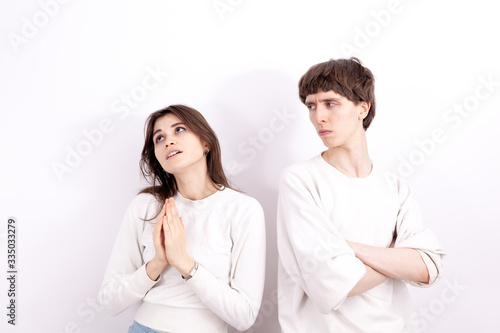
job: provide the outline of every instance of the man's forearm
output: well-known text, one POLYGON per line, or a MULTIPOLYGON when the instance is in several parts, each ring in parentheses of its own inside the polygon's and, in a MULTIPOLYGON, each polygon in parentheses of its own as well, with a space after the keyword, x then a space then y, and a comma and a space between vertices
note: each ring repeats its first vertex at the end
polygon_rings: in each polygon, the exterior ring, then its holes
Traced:
POLYGON ((353 242, 347 242, 354 251, 356 256, 366 265, 371 267, 382 274, 395 279, 420 282, 425 283, 429 283, 429 274, 426 266, 423 260, 417 250, 408 248, 381 248, 353 242))
POLYGON ((365 275, 348 294, 348 297, 354 296, 358 295, 375 287, 382 283, 388 279, 388 277, 370 267, 370 266, 365 265, 366 271, 365 275))

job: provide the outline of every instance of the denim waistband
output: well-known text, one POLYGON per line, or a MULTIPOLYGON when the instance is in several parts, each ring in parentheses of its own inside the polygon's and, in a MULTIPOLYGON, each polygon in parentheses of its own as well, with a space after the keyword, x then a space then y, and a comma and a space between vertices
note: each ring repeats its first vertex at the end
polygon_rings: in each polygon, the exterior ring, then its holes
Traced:
POLYGON ((129 328, 128 333, 160 333, 160 332, 153 330, 149 328, 134 321, 134 322, 129 328))

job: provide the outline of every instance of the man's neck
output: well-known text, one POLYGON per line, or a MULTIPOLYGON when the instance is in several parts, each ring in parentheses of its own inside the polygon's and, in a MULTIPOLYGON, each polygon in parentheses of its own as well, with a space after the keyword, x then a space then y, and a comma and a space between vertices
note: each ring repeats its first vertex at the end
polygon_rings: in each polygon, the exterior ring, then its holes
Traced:
POLYGON ((372 167, 372 162, 368 153, 366 138, 365 136, 358 143, 347 146, 343 146, 330 148, 322 154, 323 159, 348 177, 353 178, 365 178, 371 173, 372 167))

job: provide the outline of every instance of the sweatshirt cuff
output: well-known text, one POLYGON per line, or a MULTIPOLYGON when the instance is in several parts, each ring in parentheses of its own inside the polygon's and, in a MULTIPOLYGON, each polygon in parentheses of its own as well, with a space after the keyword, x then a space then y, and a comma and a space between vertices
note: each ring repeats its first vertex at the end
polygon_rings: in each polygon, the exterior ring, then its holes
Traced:
POLYGON ((216 289, 217 279, 214 275, 200 264, 199 264, 196 272, 191 279, 186 282, 199 297, 203 302, 211 297, 211 292, 216 289))
POLYGON ((438 272, 437 268, 435 264, 428 254, 425 252, 417 249, 423 261, 427 268, 429 276, 429 282, 427 283, 423 283, 415 281, 411 281, 410 284, 414 286, 421 287, 428 287, 432 286, 436 281, 437 283, 438 272))
POLYGON ((135 294, 140 295, 144 295, 156 284, 161 280, 161 276, 155 281, 151 280, 147 274, 146 269, 146 264, 144 264, 135 272, 130 277, 130 290, 135 294))
POLYGON ((435 264, 428 254, 424 252, 419 250, 419 252, 424 262, 427 267, 429 274, 429 283, 427 284, 431 285, 435 283, 437 279, 438 275, 438 273, 437 268, 435 264))

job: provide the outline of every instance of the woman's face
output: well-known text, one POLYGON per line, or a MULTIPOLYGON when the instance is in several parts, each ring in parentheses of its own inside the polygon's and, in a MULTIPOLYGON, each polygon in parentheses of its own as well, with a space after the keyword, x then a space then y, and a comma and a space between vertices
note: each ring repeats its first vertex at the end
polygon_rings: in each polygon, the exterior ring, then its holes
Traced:
POLYGON ((207 145, 202 142, 198 136, 194 133, 175 115, 170 113, 156 120, 153 131, 153 143, 155 147, 155 156, 165 171, 174 175, 178 175, 190 172, 206 172, 206 158, 203 152, 208 149, 207 145))

